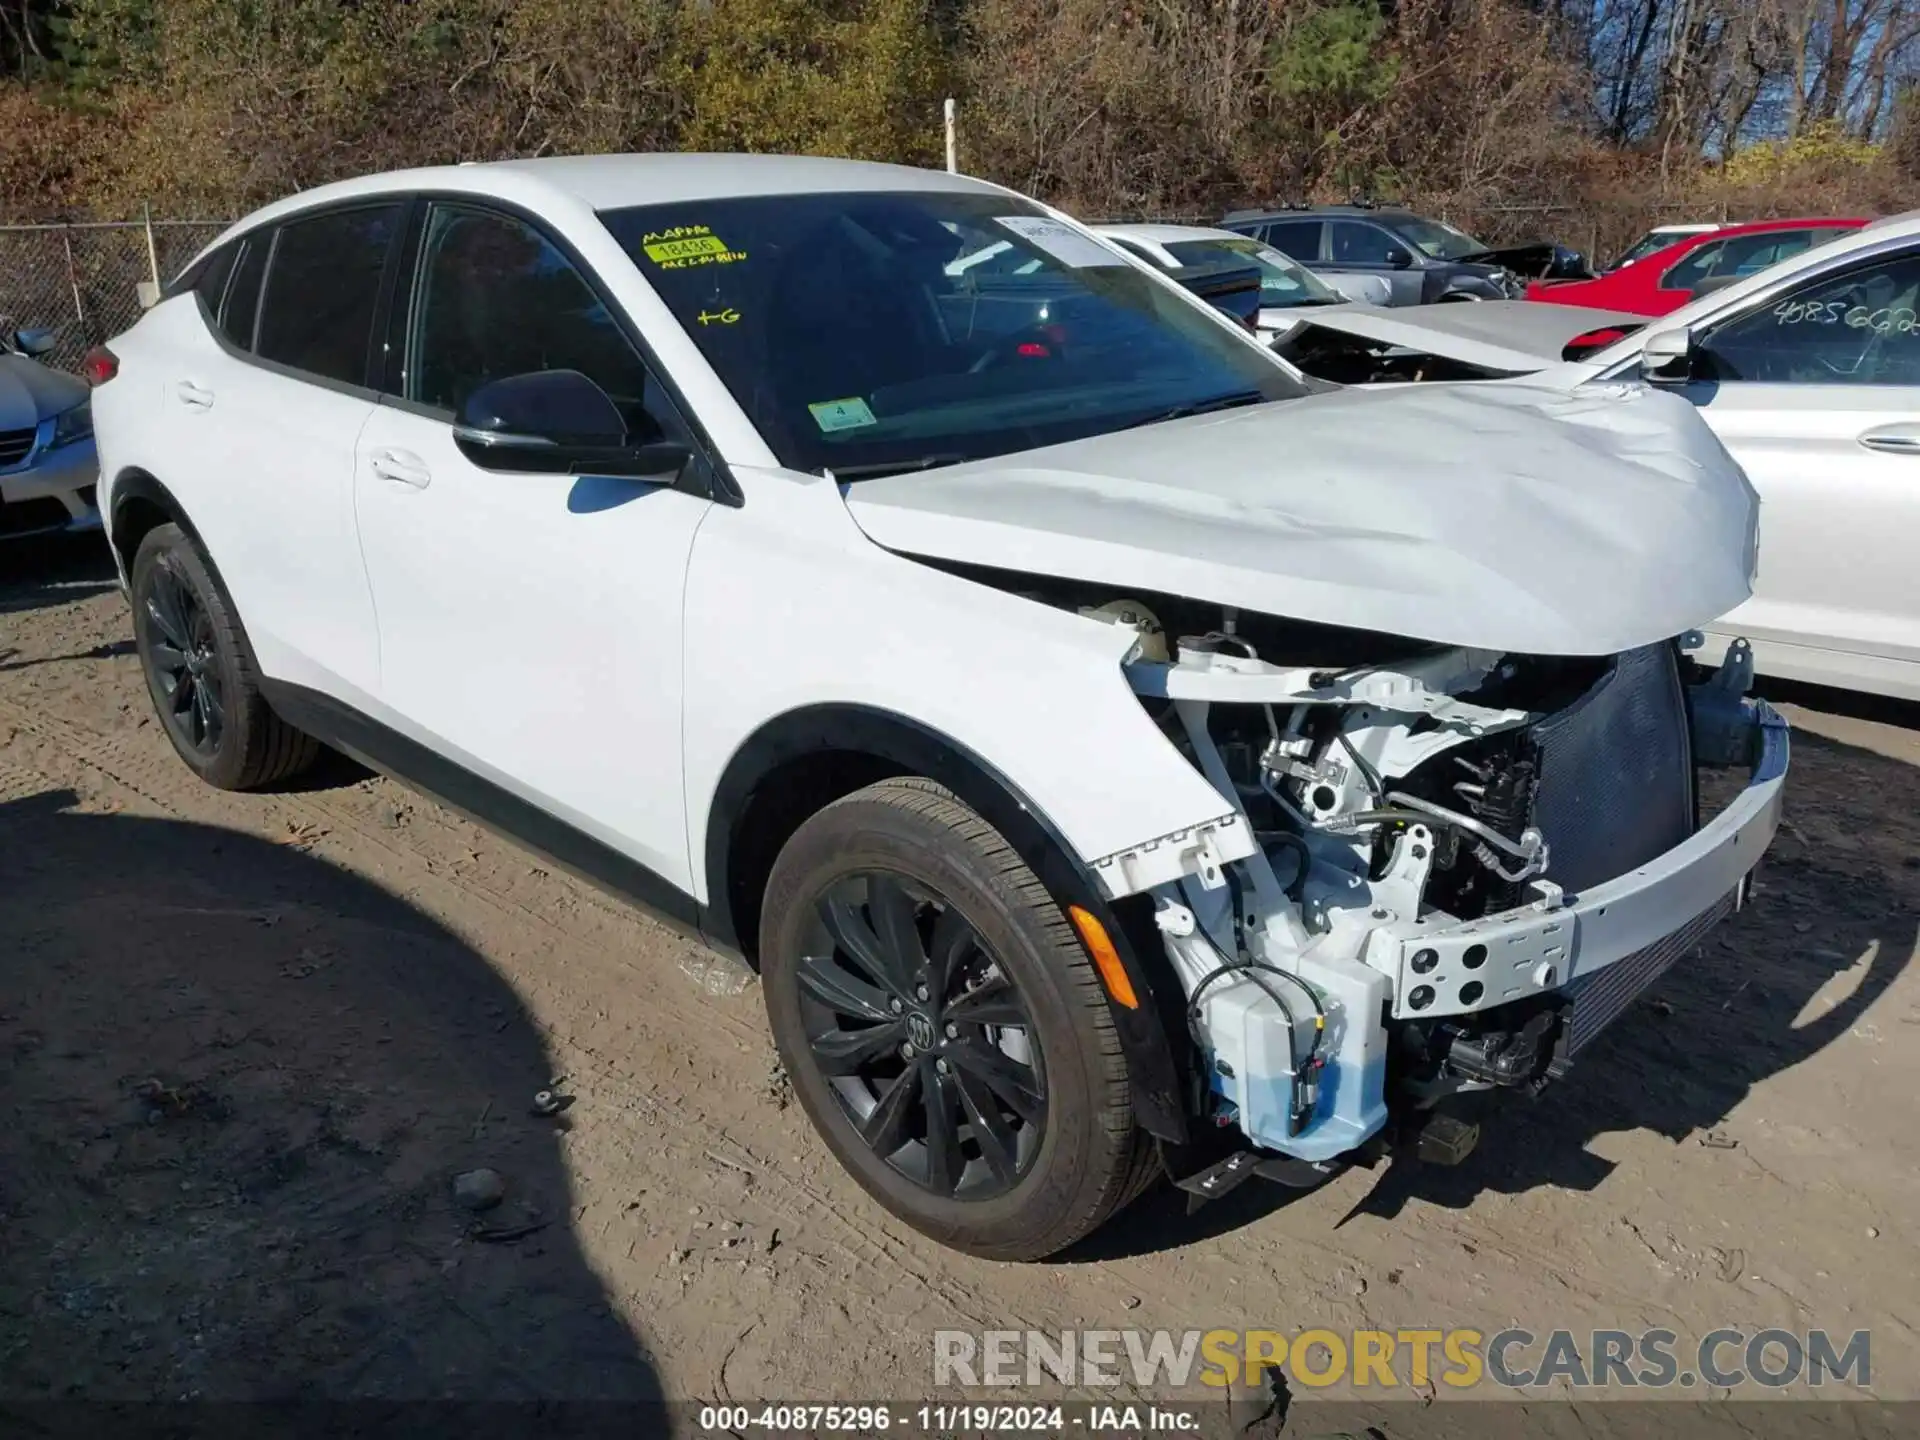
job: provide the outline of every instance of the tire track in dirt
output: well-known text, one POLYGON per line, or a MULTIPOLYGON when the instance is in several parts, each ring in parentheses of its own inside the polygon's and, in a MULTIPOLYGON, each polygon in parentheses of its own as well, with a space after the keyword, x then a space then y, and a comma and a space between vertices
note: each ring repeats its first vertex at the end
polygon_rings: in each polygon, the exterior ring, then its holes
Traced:
MULTIPOLYGON (((552 873, 458 817, 382 780, 269 797, 207 791, 182 767, 150 720, 136 661, 101 653, 124 629, 124 602, 111 595, 25 612, 13 637, 34 667, 0 675, 0 788, 25 796, 54 783, 80 792, 85 809, 153 812, 268 836, 384 885, 469 942, 515 987, 580 1096, 566 1150, 575 1178, 572 1223, 613 1295, 655 1342, 677 1395, 851 1399, 926 1390, 930 1329, 1225 1325, 1669 1325, 1687 1337, 1726 1323, 1881 1324, 1889 1375, 1913 1349, 1911 1322, 1894 1313, 1914 1251, 1897 1218, 1911 1208, 1913 1147, 1886 1096, 1911 1093, 1914 979, 1897 975, 1912 941, 1915 881, 1892 852, 1913 850, 1914 759, 1808 744, 1796 751, 1791 830, 1758 907, 1667 991, 1676 1018, 1640 1021, 1589 1074, 1490 1131, 1494 1156, 1467 1184, 1349 1216, 1376 1181, 1361 1171, 1271 1212, 1245 1206, 1233 1222, 1181 1227, 1170 1204, 1133 1226, 1135 1255, 1054 1266, 993 1266, 944 1251, 899 1226, 844 1178, 793 1108, 780 1109, 762 1079, 773 1056, 755 994, 711 996, 676 973, 690 948, 573 879, 552 873), (1727 1080, 1727 1056, 1692 1057, 1684 1030, 1704 1018, 1722 1043, 1747 1043, 1740 1026, 1797 1034, 1798 952, 1819 941, 1852 953, 1879 936, 1898 987, 1850 1034, 1727 1080), (1699 1147, 1688 1132, 1646 1128, 1681 1084, 1700 1098, 1665 1111, 1730 1128, 1738 1150, 1699 1147), (1564 1168, 1572 1130, 1590 1131, 1596 1169, 1564 1168)), ((1807 1000, 1815 1022, 1829 999, 1807 1000)))
MULTIPOLYGON (((773 1059, 753 990, 743 997, 710 997, 664 966, 664 954, 685 944, 654 925, 597 904, 586 918, 567 906, 544 912, 454 869, 450 858, 501 843, 463 819, 422 800, 398 835, 363 814, 355 799, 325 799, 313 793, 237 795, 208 790, 183 769, 161 736, 147 728, 124 736, 103 735, 54 716, 32 715, 0 697, 0 719, 169 814, 222 826, 243 823, 378 877, 456 930, 474 929, 462 908, 479 904, 509 929, 473 934, 496 954, 507 939, 515 949, 512 977, 521 989, 540 998, 533 1008, 559 1065, 611 1115, 642 1115, 653 1132, 644 1142, 619 1123, 593 1141, 605 1154, 594 1171, 697 1175, 715 1150, 727 1152, 780 1188, 775 1210, 799 1247, 812 1243, 840 1261, 837 1284, 898 1308, 897 1283, 920 1290, 946 1326, 1057 1331, 1119 1314, 1142 1293, 1158 1291, 1156 1319, 1214 1324, 1254 1309, 1252 1323, 1264 1323, 1261 1299, 1244 1284, 1250 1266, 1273 1277, 1277 1294, 1320 1296, 1322 1309, 1364 1324, 1365 1312, 1347 1291, 1358 1262, 1321 1243, 1303 1255, 1298 1246, 1347 1204, 1326 1194, 1306 1197, 1266 1235, 1244 1230, 1188 1252, 1178 1296, 1165 1293, 1166 1259, 1157 1255, 1073 1269, 1070 1284, 1048 1269, 980 1266, 901 1229, 839 1174, 795 1113, 780 1137, 753 1089, 736 1085, 742 1061, 773 1059), (653 979, 646 1014, 627 1019, 619 1054, 592 1036, 605 987, 631 984, 653 979), (684 1072, 691 1048, 714 1082, 691 1090, 663 1083, 684 1072), (409 844, 422 816, 442 853, 409 844), (652 954, 631 968, 608 958, 635 944, 652 954), (954 1273, 964 1266, 994 1275, 990 1291, 954 1273), (770 1153, 777 1144, 810 1160, 784 1165, 770 1153), (705 1032, 715 1026, 734 1044, 723 1049, 705 1032), (746 1097, 715 1114, 708 1101, 746 1097), (648 1055, 645 1072, 623 1056, 648 1055), (554 949, 551 935, 579 943, 554 949)), ((1565 1259, 1456 1215, 1439 1227, 1418 1216, 1404 1217, 1399 1234, 1411 1251, 1465 1243, 1534 1271, 1565 1259)), ((364 803, 371 810, 392 783, 380 781, 364 803)), ((681 1184, 686 1200, 701 1193, 681 1184)))
MULTIPOLYGON (((21 795, 58 783, 111 802, 88 771, 167 816, 227 827, 244 825, 350 868, 371 870, 457 931, 463 906, 479 905, 512 931, 513 950, 533 962, 512 967, 515 984, 539 997, 533 1008, 559 1065, 608 1118, 638 1116, 667 1142, 674 1165, 662 1167, 656 1138, 602 1135, 595 1143, 624 1150, 638 1170, 696 1175, 711 1153, 728 1153, 778 1186, 777 1209, 798 1244, 808 1235, 844 1261, 844 1274, 882 1295, 905 1283, 959 1327, 1047 1328, 1041 1317, 1010 1312, 1006 1296, 988 1296, 944 1267, 945 1252, 900 1229, 835 1171, 823 1182, 819 1167, 782 1165, 761 1136, 771 1121, 753 1088, 736 1083, 742 1061, 765 1068, 774 1056, 758 1011, 757 986, 734 998, 709 996, 663 962, 685 944, 652 923, 594 902, 586 918, 569 906, 544 913, 475 878, 453 873, 445 862, 363 817, 356 807, 301 793, 238 795, 208 790, 186 771, 159 735, 144 729, 125 736, 102 735, 56 716, 32 713, 0 696, 0 721, 42 747, 31 769, 9 764, 0 774, 21 795), (653 980, 644 1014, 625 1018, 622 1051, 651 1057, 646 1072, 590 1039, 604 987, 638 980, 653 980), (693 1092, 668 1083, 691 1063, 715 1080, 693 1092), (608 961, 624 945, 652 952, 636 966, 608 961), (708 1100, 747 1100, 711 1109, 708 1100)), ((429 826, 471 855, 470 840, 494 841, 455 815, 440 820, 437 810, 429 826)), ((794 1111, 779 1142, 789 1147, 818 1147, 794 1111)), ((489 927, 486 944, 497 952, 503 936, 489 927)))

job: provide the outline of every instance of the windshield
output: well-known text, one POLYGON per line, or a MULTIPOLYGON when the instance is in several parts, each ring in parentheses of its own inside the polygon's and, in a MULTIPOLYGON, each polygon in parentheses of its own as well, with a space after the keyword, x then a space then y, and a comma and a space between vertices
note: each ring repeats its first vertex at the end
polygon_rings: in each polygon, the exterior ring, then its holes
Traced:
POLYGON ((1619 257, 1609 268, 1618 269, 1690 237, 1694 232, 1652 231, 1645 235, 1619 257))
POLYGON ((1263 308, 1280 308, 1303 305, 1341 303, 1341 297, 1308 271, 1270 247, 1250 237, 1234 238, 1219 237, 1166 243, 1165 249, 1183 266, 1212 263, 1224 260, 1253 261, 1261 271, 1261 303, 1263 308))
POLYGON ((1393 229, 1432 259, 1453 260, 1486 251, 1489 247, 1480 241, 1449 225, 1416 217, 1394 221, 1393 229))
POLYGON ((1173 286, 1023 200, 968 192, 862 192, 747 197, 611 210, 600 217, 687 331, 783 465, 797 470, 874 474, 999 455, 1105 433, 1191 410, 1298 397, 1307 388, 1248 336, 1243 338, 1173 286))

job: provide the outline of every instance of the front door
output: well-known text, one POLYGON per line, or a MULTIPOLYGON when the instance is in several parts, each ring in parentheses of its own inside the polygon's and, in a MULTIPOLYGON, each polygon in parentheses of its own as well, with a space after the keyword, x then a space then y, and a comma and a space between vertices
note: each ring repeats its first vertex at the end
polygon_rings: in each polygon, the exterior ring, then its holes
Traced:
POLYGON ((1336 219, 1328 222, 1329 272, 1374 276, 1384 280, 1390 288, 1392 305, 1414 305, 1422 302, 1425 275, 1412 248, 1378 225, 1363 221, 1336 219), (1395 264, 1403 256, 1404 263, 1395 264))
POLYGON ((483 383, 533 371, 571 368, 589 376, 617 401, 633 441, 690 438, 677 412, 589 280, 546 236, 523 219, 464 203, 429 206, 406 313, 402 394, 378 406, 360 437, 356 483, 362 540, 378 614, 382 701, 413 736, 474 776, 620 852, 684 891, 689 882, 681 760, 682 597, 689 552, 710 501, 676 489, 611 480, 482 470, 453 443, 452 419, 466 396, 483 383))

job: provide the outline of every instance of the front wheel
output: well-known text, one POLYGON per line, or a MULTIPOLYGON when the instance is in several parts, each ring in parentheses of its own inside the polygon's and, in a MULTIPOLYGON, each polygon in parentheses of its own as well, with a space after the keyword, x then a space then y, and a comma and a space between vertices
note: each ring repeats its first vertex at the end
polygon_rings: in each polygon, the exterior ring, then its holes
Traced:
POLYGON ((1056 1252, 1092 1231, 1151 1180, 1154 1153, 1133 1122, 1126 1065, 1097 975, 1060 908, 1003 837, 950 792, 928 780, 883 781, 838 801, 804 823, 781 852, 769 880, 761 934, 762 972, 774 1040, 803 1107, 839 1160, 874 1198, 915 1229, 956 1249, 995 1259, 1031 1260, 1056 1252))

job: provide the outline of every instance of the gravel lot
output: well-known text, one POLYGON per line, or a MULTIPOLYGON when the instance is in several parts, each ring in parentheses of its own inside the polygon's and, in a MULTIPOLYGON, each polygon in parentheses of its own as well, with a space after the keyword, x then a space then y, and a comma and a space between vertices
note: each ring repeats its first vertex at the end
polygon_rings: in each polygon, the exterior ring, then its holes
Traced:
POLYGON ((1058 1263, 1011 1267, 953 1256, 900 1227, 844 1179, 784 1093, 755 987, 724 993, 685 943, 423 799, 341 761, 290 794, 234 797, 198 786, 153 722, 112 572, 91 544, 0 553, 0 1397, 577 1396, 774 1400, 923 1396, 935 1328, 1276 1327, 1669 1328, 1691 1341, 1718 1327, 1873 1330, 1873 1394, 1920 1399, 1920 1133, 1913 1096, 1920 1091, 1920 712, 1809 693, 1783 696, 1797 729, 1787 816, 1754 902, 1627 1017, 1569 1081, 1510 1111, 1460 1170, 1360 1170, 1304 1197, 1256 1184, 1193 1215, 1164 1188, 1058 1263), (506 1199, 477 1218, 453 1204, 451 1177, 479 1166, 499 1172, 506 1199), (561 1077, 562 1114, 531 1114, 532 1096, 561 1077))

